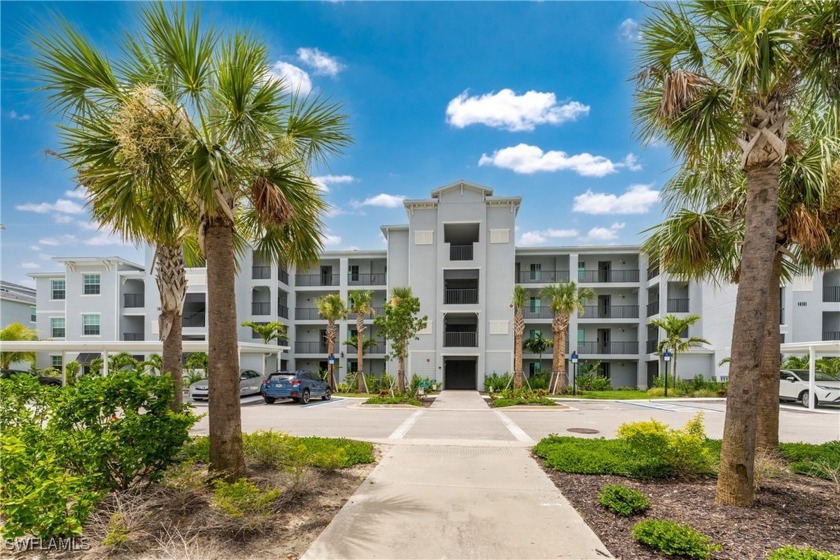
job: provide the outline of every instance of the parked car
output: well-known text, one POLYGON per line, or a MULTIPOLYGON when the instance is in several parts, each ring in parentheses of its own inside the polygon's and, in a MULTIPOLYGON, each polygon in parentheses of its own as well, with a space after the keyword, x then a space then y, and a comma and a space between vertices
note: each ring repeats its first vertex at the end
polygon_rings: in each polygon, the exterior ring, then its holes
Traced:
POLYGON ((25 370, 19 370, 5 369, 0 371, 0 378, 7 379, 16 375, 26 375, 37 376, 40 384, 44 385, 60 387, 62 386, 62 379, 57 377, 41 375, 25 370))
POLYGON ((296 371, 278 371, 270 374, 268 378, 262 384, 261 392, 266 404, 273 404, 278 398, 290 398, 303 404, 309 403, 311 398, 320 396, 324 400, 331 400, 331 390, 328 383, 318 375, 310 371, 300 370, 296 371))
MULTIPOLYGON (((808 407, 809 401, 809 370, 781 370, 780 375, 780 400, 799 401, 803 406, 808 407)), ((840 404, 840 380, 827 374, 817 371, 815 375, 815 406, 822 403, 840 404)))
MULTIPOLYGON (((240 376, 240 397, 259 394, 264 377, 259 373, 252 370, 242 370, 240 376)), ((203 379, 190 385, 189 391, 189 395, 192 400, 208 400, 209 388, 207 379, 203 379)))

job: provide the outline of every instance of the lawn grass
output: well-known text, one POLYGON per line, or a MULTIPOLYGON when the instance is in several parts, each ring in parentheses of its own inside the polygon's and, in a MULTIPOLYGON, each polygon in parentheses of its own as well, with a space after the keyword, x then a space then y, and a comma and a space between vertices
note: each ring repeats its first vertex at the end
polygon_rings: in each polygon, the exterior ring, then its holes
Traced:
POLYGON ((423 406, 419 399, 405 395, 397 395, 395 396, 389 396, 383 397, 377 396, 373 396, 367 399, 363 404, 407 404, 415 406, 423 406))
POLYGON ((505 407, 519 405, 555 406, 556 406, 556 402, 548 398, 525 398, 520 397, 516 398, 499 398, 491 401, 490 406, 494 408, 505 407))

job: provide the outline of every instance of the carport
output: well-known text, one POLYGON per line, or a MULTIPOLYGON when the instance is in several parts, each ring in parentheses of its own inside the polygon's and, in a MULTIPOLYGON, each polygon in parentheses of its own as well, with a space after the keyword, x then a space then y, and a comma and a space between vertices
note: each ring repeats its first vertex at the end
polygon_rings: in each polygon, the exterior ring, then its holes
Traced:
POLYGON ((780 351, 783 356, 793 354, 807 352, 809 356, 809 409, 814 410, 815 380, 815 374, 816 368, 815 363, 818 354, 830 357, 836 357, 840 356, 840 341, 817 341, 814 342, 784 343, 780 345, 780 351))

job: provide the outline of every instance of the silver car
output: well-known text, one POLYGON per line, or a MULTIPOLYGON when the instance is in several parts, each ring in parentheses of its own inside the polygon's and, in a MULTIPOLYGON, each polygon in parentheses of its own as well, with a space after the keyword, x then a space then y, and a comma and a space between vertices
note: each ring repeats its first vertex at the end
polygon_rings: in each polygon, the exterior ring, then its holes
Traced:
MULTIPOLYGON (((240 397, 259 394, 264 377, 254 370, 242 370, 240 376, 240 397)), ((203 379, 190 385, 189 392, 190 398, 195 401, 208 400, 208 379, 203 379)))

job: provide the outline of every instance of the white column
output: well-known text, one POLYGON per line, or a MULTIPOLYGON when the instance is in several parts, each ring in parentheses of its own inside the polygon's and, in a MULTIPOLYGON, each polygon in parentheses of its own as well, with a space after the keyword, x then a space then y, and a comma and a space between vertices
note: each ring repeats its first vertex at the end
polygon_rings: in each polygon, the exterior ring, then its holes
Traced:
POLYGON ((103 356, 103 369, 102 371, 104 376, 107 376, 109 373, 108 354, 107 350, 103 350, 102 354, 103 356))
POLYGON ((809 398, 808 407, 810 410, 814 410, 815 396, 815 376, 816 370, 815 366, 816 354, 814 346, 809 346, 809 398))

